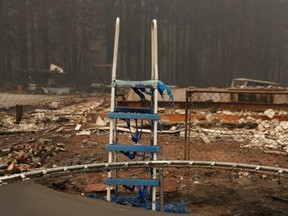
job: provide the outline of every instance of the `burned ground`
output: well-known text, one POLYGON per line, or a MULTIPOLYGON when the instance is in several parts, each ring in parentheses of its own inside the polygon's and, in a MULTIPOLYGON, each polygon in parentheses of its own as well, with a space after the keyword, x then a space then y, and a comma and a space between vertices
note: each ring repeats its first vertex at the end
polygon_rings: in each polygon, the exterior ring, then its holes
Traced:
MULTIPOLYGON (((2 112, 1 118, 2 122, 1 131, 0 164, 6 164, 10 167, 1 170, 0 175, 46 167, 64 166, 102 162, 107 161, 108 155, 105 146, 108 141, 108 132, 99 128, 99 122, 88 122, 90 112, 96 113, 103 118, 109 107, 109 102, 102 96, 78 100, 77 102, 72 104, 59 103, 57 110, 48 106, 40 107, 36 110, 31 108, 24 113, 22 123, 14 127, 7 126, 6 122, 13 122, 14 118, 13 112, 2 112), (82 125, 80 130, 74 130, 78 123, 82 125)), ((195 167, 191 168, 175 167, 164 167, 164 176, 165 204, 174 203, 183 200, 190 215, 285 215, 288 209, 287 201, 288 177, 284 175, 232 168, 221 169, 212 167, 195 167)), ((273 154, 277 152, 284 152, 280 149, 273 149, 272 155, 270 149, 256 147, 246 140, 233 140, 221 137, 213 139, 209 136, 204 134, 210 141, 205 143, 203 136, 191 137, 190 150, 190 160, 221 161, 283 167, 287 167, 288 158, 285 154, 273 154)), ((106 170, 86 173, 82 172, 59 174, 45 177, 37 181, 53 189, 84 196, 92 194, 105 195, 106 186, 103 181, 107 174, 106 170)), ((162 149, 158 156, 158 160, 184 160, 184 148, 185 140, 179 131, 171 134, 159 134, 158 143, 162 149)), ((122 169, 121 174, 125 176, 145 176, 148 172, 144 169, 122 169)), ((131 134, 127 132, 122 132, 118 135, 120 143, 131 139, 131 134)), ((120 194, 126 195, 131 193, 123 188, 119 188, 120 194)), ((144 133, 141 142, 149 142, 149 136, 144 133)), ((201 129, 217 130, 211 127, 211 123, 201 129)), ((183 124, 178 123, 177 128, 183 128, 183 124)), ((122 156, 118 155, 124 160, 129 160, 122 156)), ((137 157, 141 160, 142 156, 137 157)))

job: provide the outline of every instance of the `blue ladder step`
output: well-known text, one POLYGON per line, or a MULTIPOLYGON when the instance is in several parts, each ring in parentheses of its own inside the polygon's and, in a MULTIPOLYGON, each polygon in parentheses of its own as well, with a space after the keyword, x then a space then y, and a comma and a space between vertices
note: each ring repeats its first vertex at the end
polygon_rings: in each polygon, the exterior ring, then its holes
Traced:
POLYGON ((128 152, 148 152, 159 153, 160 151, 160 146, 142 145, 136 145, 118 144, 109 144, 107 145, 106 146, 106 150, 110 151, 114 151, 121 152, 119 151, 128 152))
POLYGON ((108 185, 129 185, 146 186, 152 186, 156 187, 160 185, 160 184, 159 180, 155 179, 133 179, 115 178, 105 178, 104 182, 108 185))
POLYGON ((114 112, 120 112, 127 113, 125 112, 134 113, 143 113, 154 114, 154 109, 146 108, 142 108, 126 107, 115 107, 114 110, 114 112))
POLYGON ((132 113, 116 112, 109 112, 108 115, 109 118, 114 119, 132 119, 155 120, 160 120, 160 115, 158 114, 150 114, 136 113, 132 113))
POLYGON ((113 80, 112 82, 112 86, 128 88, 144 88, 157 89, 158 85, 158 81, 156 80, 151 80, 137 81, 133 81, 117 80, 113 80))

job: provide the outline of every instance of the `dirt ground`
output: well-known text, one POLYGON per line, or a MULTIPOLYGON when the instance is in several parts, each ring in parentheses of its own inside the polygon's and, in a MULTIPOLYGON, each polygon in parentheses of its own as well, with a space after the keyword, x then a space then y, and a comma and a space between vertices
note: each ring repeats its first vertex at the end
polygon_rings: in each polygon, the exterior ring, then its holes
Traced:
MULTIPOLYGON (((282 175, 230 168, 222 169, 211 167, 194 167, 189 169, 178 167, 166 167, 164 171, 165 204, 170 204, 185 201, 187 212, 192 215, 262 215, 287 215, 288 209, 288 176, 282 175)), ((107 161, 108 154, 104 147, 108 142, 108 131, 95 131, 93 135, 80 136, 72 129, 58 132, 54 130, 4 134, 0 136, 1 150, 10 147, 16 148, 36 145, 30 140, 49 139, 61 147, 57 153, 43 156, 40 164, 36 163, 34 167, 29 166, 29 170, 40 167, 66 166, 71 165, 101 162, 107 161)), ((190 147, 190 160, 221 161, 282 167, 287 168, 288 156, 265 154, 263 150, 241 148, 240 143, 219 141, 207 144, 200 140, 192 140, 190 147)), ((106 186, 103 181, 108 173, 104 170, 91 173, 70 173, 54 175, 42 178, 38 182, 54 189, 83 196, 92 194, 105 195, 106 186)), ((160 134, 157 139, 161 149, 158 160, 184 160, 184 139, 177 134, 166 135, 160 134)), ((131 170, 124 169, 120 171, 120 175, 134 177, 147 175, 147 171, 143 169, 131 170)), ((131 139, 131 135, 127 133, 119 133, 119 142, 123 143, 131 139)), ((149 143, 149 136, 143 133, 141 143, 149 143)), ((127 190, 120 188, 119 193, 125 195, 130 194, 127 190)), ((119 160, 128 160, 123 156, 119 155, 119 160)), ((86 128, 93 127, 87 123, 86 128)), ((76 127, 72 123, 71 128, 76 127)), ((141 160, 142 156, 137 157, 141 160)))
MULTIPOLYGON (((187 210, 191 213, 196 213, 200 215, 286 215, 288 208, 287 200, 288 194, 288 181, 287 176, 272 175, 265 173, 249 172, 248 170, 230 169, 202 168, 191 168, 188 172, 183 168, 165 168, 164 172, 165 176, 164 182, 165 198, 165 204, 172 203, 177 203, 182 200, 186 203, 187 210)), ((262 155, 256 150, 242 151, 237 143, 225 143, 226 147, 223 149, 223 143, 215 143, 213 147, 202 143, 193 145, 191 152, 191 157, 200 160, 207 158, 206 160, 217 159, 215 155, 220 159, 227 158, 232 158, 227 161, 240 161, 244 163, 261 164, 269 160, 271 165, 285 166, 287 163, 287 156, 277 157, 262 153, 262 155), (206 152, 207 156, 200 154, 200 152, 206 152)), ((86 148, 80 145, 83 138, 77 141, 77 136, 71 143, 71 139, 65 140, 61 140, 61 142, 69 142, 69 152, 57 156, 48 162, 46 166, 52 166, 52 164, 68 165, 95 162, 96 161, 107 161, 107 153, 104 149, 108 138, 108 133, 101 133, 89 138, 90 140, 98 143, 98 146, 93 148, 86 148)), ((74 174, 49 178, 40 182, 55 189, 78 194, 89 194, 93 193, 104 195, 106 186, 103 182, 107 172, 103 172, 74 174)), ((159 155, 159 159, 183 159, 183 151, 184 141, 182 138, 172 135, 160 135, 159 140, 162 151, 159 155)), ((123 170, 121 174, 124 176, 143 176, 146 171, 145 170, 123 170)), ((122 134, 120 139, 129 139, 129 134, 122 134)), ((120 194, 127 195, 128 192, 120 187, 120 194)))

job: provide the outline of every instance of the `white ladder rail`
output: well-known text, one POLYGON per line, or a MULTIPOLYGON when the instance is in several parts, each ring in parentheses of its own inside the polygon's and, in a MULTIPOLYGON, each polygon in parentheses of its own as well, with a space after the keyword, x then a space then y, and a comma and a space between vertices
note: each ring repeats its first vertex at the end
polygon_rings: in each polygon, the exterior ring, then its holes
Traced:
MULTIPOLYGON (((111 98, 111 112, 114 112, 116 103, 116 84, 115 86, 117 64, 118 52, 119 41, 120 27, 120 20, 117 16, 115 27, 114 48, 113 56, 112 75, 111 98)), ((151 80, 154 80, 158 82, 158 52, 157 25, 157 21, 154 19, 151 23, 151 80)), ((115 143, 117 138, 116 134, 117 134, 116 128, 117 120, 115 119, 110 119, 109 143, 110 144, 115 143)), ((158 120, 153 120, 153 131, 151 135, 153 136, 151 145, 157 146, 157 130, 158 120)), ((157 83, 153 90, 154 97, 153 101, 154 109, 154 114, 158 114, 158 96, 157 83)), ((156 210, 156 187, 152 186, 152 210, 156 210)), ((111 190, 112 188, 109 184, 107 187, 107 201, 111 201, 111 190)), ((157 179, 157 169, 154 167, 152 171, 152 179, 157 179)), ((109 151, 108 164, 113 162, 113 155, 112 151, 109 151)), ((152 153, 153 161, 157 161, 157 153, 152 153)), ((109 169, 107 177, 110 178, 112 177, 112 171, 109 169)), ((114 159, 116 160, 117 155, 114 159)))
MULTIPOLYGON (((158 53, 157 34, 157 21, 154 19, 151 24, 151 80, 155 80, 158 81, 158 53)), ((158 114, 158 91, 156 87, 153 91, 154 91, 154 97, 153 101, 154 105, 154 114, 158 114)), ((157 143, 157 127, 158 121, 153 121, 153 145, 155 146, 159 145, 157 143)), ((156 187, 152 187, 152 210, 156 210, 156 187)), ((152 173, 152 177, 153 179, 157 179, 157 170, 154 166, 152 173)), ((153 161, 157 161, 157 154, 153 152, 153 161)))
POLYGON ((151 80, 158 80, 158 70, 156 73, 156 66, 158 69, 158 48, 157 31, 157 23, 156 19, 153 19, 151 25, 151 80))
MULTIPOLYGON (((118 55, 119 38, 120 30, 120 19, 118 16, 116 19, 115 28, 114 45, 113 60, 112 69, 112 73, 111 100, 111 111, 113 112, 115 108, 115 103, 116 97, 115 99, 116 88, 114 84, 113 86, 113 83, 116 78, 117 63, 118 55)), ((114 119, 110 119, 109 139, 109 144, 112 144, 115 138, 114 137, 115 130, 116 124, 116 120, 114 119)), ((111 201, 111 189, 112 189, 110 185, 108 185, 107 188, 107 201, 111 201)), ((108 160, 108 164, 112 162, 112 152, 109 152, 108 160)), ((110 170, 107 175, 108 179, 112 177, 112 171, 110 170)))

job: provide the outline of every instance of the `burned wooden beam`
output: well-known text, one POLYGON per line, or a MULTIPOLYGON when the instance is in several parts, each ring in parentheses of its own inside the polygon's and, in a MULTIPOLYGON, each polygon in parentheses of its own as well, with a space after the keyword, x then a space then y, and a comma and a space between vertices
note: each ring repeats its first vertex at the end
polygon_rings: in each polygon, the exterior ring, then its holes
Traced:
POLYGON ((16 106, 16 124, 20 124, 21 120, 22 120, 23 112, 23 106, 18 104, 16 106))

